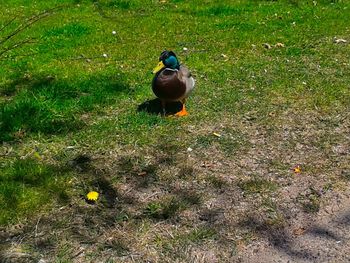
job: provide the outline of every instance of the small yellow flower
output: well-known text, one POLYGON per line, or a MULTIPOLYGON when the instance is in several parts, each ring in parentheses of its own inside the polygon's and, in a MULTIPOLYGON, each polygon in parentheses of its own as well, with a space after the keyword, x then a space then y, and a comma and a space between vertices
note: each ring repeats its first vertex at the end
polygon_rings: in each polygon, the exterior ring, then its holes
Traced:
POLYGON ((301 168, 299 165, 293 168, 294 173, 301 173, 301 168))
POLYGON ((87 195, 87 199, 90 201, 96 201, 98 199, 99 195, 99 193, 95 191, 90 191, 87 195))

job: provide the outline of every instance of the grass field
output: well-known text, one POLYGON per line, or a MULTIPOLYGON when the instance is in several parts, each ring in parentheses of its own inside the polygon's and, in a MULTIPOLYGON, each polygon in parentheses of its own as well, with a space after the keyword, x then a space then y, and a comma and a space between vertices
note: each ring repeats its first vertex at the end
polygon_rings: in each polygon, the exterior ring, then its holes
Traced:
POLYGON ((232 262, 244 247, 267 233, 275 233, 290 226, 296 219, 314 215, 338 193, 347 192, 350 178, 350 120, 349 116, 350 86, 350 30, 349 21, 350 3, 346 1, 278 1, 142 0, 40 1, 12 0, 1 1, 0 30, 0 220, 6 241, 0 243, 1 249, 0 260, 31 262, 43 259, 56 262, 147 262, 232 262), (196 90, 187 102, 189 116, 181 118, 165 117, 151 112, 150 106, 155 103, 151 89, 152 71, 163 49, 174 50, 182 63, 189 67, 196 80, 196 90), (85 195, 92 190, 99 192, 100 197, 96 204, 85 203, 85 195), (26 28, 32 17, 39 14, 40 19, 26 28), (300 174, 292 171, 298 165, 302 166, 300 174), (24 28, 12 37, 7 38, 19 28, 24 28))

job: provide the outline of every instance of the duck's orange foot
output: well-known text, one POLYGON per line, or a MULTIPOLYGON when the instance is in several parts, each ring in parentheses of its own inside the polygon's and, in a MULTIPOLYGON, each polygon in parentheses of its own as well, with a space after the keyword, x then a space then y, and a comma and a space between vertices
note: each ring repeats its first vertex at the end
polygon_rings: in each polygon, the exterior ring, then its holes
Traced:
POLYGON ((176 113, 174 116, 183 117, 183 116, 187 116, 188 114, 187 110, 186 109, 184 103, 181 111, 176 113))

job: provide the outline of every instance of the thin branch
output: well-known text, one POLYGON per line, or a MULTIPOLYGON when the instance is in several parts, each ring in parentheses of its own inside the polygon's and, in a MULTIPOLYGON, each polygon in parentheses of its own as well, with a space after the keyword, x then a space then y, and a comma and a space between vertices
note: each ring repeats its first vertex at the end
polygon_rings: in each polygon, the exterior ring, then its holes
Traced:
POLYGON ((110 16, 106 15, 106 14, 101 6, 99 2, 99 0, 93 0, 93 3, 97 10, 99 14, 102 18, 110 19, 112 20, 117 19, 120 17, 118 16, 110 16))
MULTIPOLYGON (((10 45, 11 46, 5 47, 4 48, 4 43, 8 41, 30 27, 37 22, 51 15, 55 10, 59 10, 69 6, 70 5, 61 5, 44 11, 30 17, 26 19, 26 20, 10 33, 1 39, 0 40, 0 47, 3 46, 1 51, 1 48, 0 51, 0 62, 2 59, 3 55, 9 51, 16 49, 23 46, 23 45, 28 44, 34 43, 32 38, 28 38, 26 39, 10 45)), ((0 30, 0 33, 6 29, 9 26, 16 20, 16 17, 14 17, 4 25, 2 27, 0 30)))
POLYGON ((7 27, 17 18, 15 17, 14 17, 4 25, 2 27, 0 30, 0 32, 6 29, 6 27, 7 27))
POLYGON ((25 24, 21 24, 18 28, 11 33, 5 37, 0 41, 0 45, 4 44, 7 41, 24 30, 32 25, 41 19, 49 15, 50 14, 46 12, 35 16, 27 20, 29 21, 29 22, 25 24))
POLYGON ((41 217, 42 216, 40 216, 37 221, 35 228, 35 232, 34 230, 35 234, 35 237, 39 236, 38 235, 38 227, 41 217))
POLYGON ((18 28, 1 40, 0 41, 0 45, 1 45, 10 39, 18 34, 31 26, 35 23, 44 18, 52 14, 53 11, 59 9, 63 7, 64 6, 60 6, 47 10, 46 10, 42 12, 27 19, 26 23, 21 25, 17 27, 18 28))
POLYGON ((14 44, 11 46, 1 51, 0 52, 0 57, 7 52, 11 50, 13 50, 22 46, 26 44, 36 43, 35 42, 33 38, 29 38, 14 44))
POLYGON ((28 57, 32 57, 41 53, 37 52, 34 52, 32 53, 28 53, 19 55, 11 56, 4 56, 1 58, 0 56, 0 62, 3 61, 7 61, 9 59, 15 58, 28 57))

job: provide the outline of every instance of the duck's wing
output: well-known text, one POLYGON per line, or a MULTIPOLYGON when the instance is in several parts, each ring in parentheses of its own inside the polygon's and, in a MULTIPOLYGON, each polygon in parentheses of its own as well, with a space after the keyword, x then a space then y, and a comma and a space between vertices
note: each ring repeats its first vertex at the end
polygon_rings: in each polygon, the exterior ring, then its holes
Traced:
POLYGON ((179 73, 180 73, 183 78, 190 78, 192 76, 191 73, 187 67, 183 65, 180 65, 179 73))
POLYGON ((186 84, 183 80, 179 78, 179 71, 177 70, 170 69, 166 68, 158 73, 154 78, 152 84, 152 89, 156 96, 163 100, 174 101, 179 99, 183 97, 186 92, 187 89, 186 84))
POLYGON ((194 88, 195 84, 195 82, 194 78, 193 78, 191 73, 188 68, 182 65, 181 64, 178 74, 179 74, 179 78, 181 79, 184 84, 185 82, 186 90, 186 91, 184 95, 184 98, 187 98, 190 94, 194 88))

